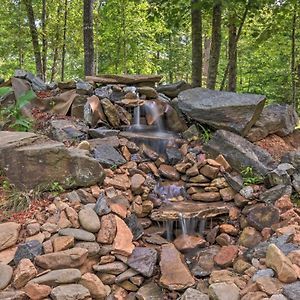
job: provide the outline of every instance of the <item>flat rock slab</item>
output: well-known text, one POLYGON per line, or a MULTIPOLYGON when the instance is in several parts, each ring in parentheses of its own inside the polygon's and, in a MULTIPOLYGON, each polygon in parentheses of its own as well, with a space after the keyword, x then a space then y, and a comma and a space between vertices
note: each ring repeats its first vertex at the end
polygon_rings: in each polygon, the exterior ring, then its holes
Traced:
POLYGON ((70 299, 83 300, 87 299, 90 295, 90 294, 89 290, 82 285, 80 284, 68 284, 70 285, 65 285, 56 287, 52 290, 51 294, 51 298, 54 300, 68 300, 70 299))
POLYGON ((214 202, 206 203, 191 201, 186 201, 182 202, 170 203, 165 203, 159 208, 153 210, 150 216, 152 220, 159 221, 173 220, 177 220, 181 217, 186 218, 190 218, 194 217, 203 218, 215 217, 215 216, 223 214, 227 214, 232 206, 233 205, 229 203, 219 202, 214 202))
POLYGON ((265 96, 252 94, 240 94, 229 92, 223 92, 200 88, 192 88, 194 89, 189 89, 182 92, 178 95, 178 106, 182 112, 190 118, 218 129, 224 129, 238 133, 243 136, 246 135, 252 126, 257 120, 261 113, 265 103, 265 96))
POLYGON ((212 157, 216 157, 220 154, 222 154, 231 166, 233 168, 240 171, 248 167, 252 167, 255 174, 265 175, 276 167, 275 163, 272 157, 263 149, 251 143, 247 140, 239 135, 225 130, 218 130, 213 136, 209 142, 205 145, 203 149, 208 155, 212 157))
POLYGON ((73 188, 77 186, 90 186, 94 184, 103 182, 105 176, 101 165, 94 159, 87 155, 86 151, 73 148, 67 149, 63 143, 53 141, 44 136, 31 133, 27 133, 0 131, 0 167, 4 172, 9 181, 19 189, 25 190, 39 187, 46 190, 53 182, 57 182, 66 188, 73 188))

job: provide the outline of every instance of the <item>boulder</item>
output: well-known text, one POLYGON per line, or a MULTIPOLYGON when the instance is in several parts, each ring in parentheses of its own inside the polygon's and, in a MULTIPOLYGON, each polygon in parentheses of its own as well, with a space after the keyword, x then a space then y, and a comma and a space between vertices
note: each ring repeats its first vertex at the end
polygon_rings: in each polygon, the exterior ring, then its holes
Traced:
POLYGON ((100 145, 102 146, 97 146, 94 150, 93 154, 95 159, 104 167, 108 167, 108 168, 112 167, 119 166, 126 163, 126 161, 122 155, 113 147, 110 145, 100 145))
POLYGON ((265 96, 252 94, 239 94, 230 92, 216 91, 200 88, 192 88, 194 89, 189 89, 182 92, 178 95, 178 105, 181 111, 193 120, 206 124, 217 129, 223 129, 235 132, 243 136, 247 134, 252 126, 258 119, 263 109, 265 102, 265 96))
POLYGON ((211 140, 205 145, 204 144, 204 149, 210 156, 215 157, 221 153, 224 157, 233 168, 240 171, 248 167, 252 167, 255 174, 265 175, 276 167, 273 158, 263 149, 251 143, 242 137, 234 133, 228 131, 222 130, 218 130, 213 136, 211 140))
POLYGON ((263 108, 261 115, 257 121, 247 134, 246 138, 252 142, 260 140, 271 134, 275 134, 282 137, 288 135, 293 132, 299 120, 296 112, 292 105, 284 104, 271 104, 263 108))
POLYGON ((4 172, 9 181, 19 189, 30 189, 39 187, 47 190, 53 182, 57 182, 65 188, 69 188, 79 186, 90 186, 98 183, 102 183, 105 176, 104 172, 100 164, 94 159, 87 155, 86 151, 78 149, 66 148, 63 143, 52 141, 43 136, 32 133, 22 132, 12 132, 0 131, 0 167, 4 172))

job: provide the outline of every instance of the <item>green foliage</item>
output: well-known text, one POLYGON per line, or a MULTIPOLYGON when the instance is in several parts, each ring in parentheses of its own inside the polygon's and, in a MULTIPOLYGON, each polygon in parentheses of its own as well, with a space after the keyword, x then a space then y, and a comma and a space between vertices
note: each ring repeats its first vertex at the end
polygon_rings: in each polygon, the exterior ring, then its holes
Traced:
POLYGON ((243 176, 244 185, 248 186, 249 185, 259 184, 263 183, 263 177, 256 175, 255 174, 252 167, 248 166, 241 171, 242 178, 243 176))
POLYGON ((55 196, 59 195, 59 194, 64 192, 65 190, 60 183, 55 181, 56 182, 52 182, 47 189, 47 190, 55 196))
POLYGON ((2 97, 10 93, 11 91, 12 93, 12 88, 10 87, 0 87, 0 97, 2 97))
POLYGON ((210 129, 208 128, 206 128, 200 124, 198 124, 202 130, 201 135, 201 139, 204 144, 207 144, 211 138, 212 137, 212 133, 210 129))

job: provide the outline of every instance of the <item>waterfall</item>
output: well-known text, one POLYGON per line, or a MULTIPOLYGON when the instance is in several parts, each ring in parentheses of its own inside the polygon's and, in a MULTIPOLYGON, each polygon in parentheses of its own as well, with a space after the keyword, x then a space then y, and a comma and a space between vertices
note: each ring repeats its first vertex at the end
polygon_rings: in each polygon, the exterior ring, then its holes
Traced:
POLYGON ((157 128, 158 133, 159 132, 163 132, 165 130, 162 118, 161 117, 157 103, 154 101, 146 101, 144 105, 145 107, 146 112, 152 117, 157 128))
POLYGON ((139 128, 141 126, 140 119, 141 115, 140 112, 141 108, 140 110, 140 105, 137 105, 139 106, 134 107, 134 116, 133 125, 137 128, 139 128))

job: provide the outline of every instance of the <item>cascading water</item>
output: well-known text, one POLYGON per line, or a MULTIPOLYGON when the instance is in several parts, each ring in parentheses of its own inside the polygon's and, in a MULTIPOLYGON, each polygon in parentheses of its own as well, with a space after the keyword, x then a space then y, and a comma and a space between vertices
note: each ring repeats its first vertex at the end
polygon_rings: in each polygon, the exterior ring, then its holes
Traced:
POLYGON ((205 229, 206 219, 192 218, 184 218, 181 213, 179 219, 179 224, 181 231, 183 235, 193 235, 198 234, 203 235, 205 229))
POLYGON ((156 130, 159 132, 161 132, 165 131, 164 125, 163 122, 157 103, 154 101, 146 101, 144 105, 146 114, 147 114, 150 116, 157 128, 156 130))
POLYGON ((140 105, 137 105, 134 109, 134 113, 133 126, 137 129, 141 127, 140 118, 141 120, 140 112, 141 108, 140 110, 140 105))

